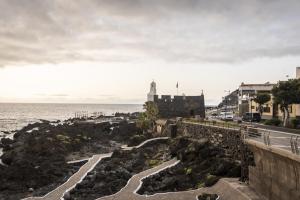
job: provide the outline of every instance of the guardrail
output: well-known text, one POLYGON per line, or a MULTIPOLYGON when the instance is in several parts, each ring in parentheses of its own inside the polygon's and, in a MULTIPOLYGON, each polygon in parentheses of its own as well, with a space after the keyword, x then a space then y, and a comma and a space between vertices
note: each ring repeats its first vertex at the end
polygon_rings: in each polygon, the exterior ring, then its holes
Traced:
POLYGON ((211 121, 203 120, 205 121, 199 120, 194 120, 190 119, 188 120, 184 120, 184 122, 191 123, 199 124, 203 125, 216 127, 223 128, 239 130, 241 129, 241 126, 239 124, 227 122, 223 121, 225 122, 215 121, 211 121))
POLYGON ((241 133, 242 133, 244 139, 253 139, 257 141, 263 142, 266 146, 276 146, 280 148, 282 148, 280 146, 284 146, 286 150, 290 150, 293 154, 300 155, 300 147, 299 149, 300 141, 300 136, 295 134, 285 132, 269 130, 268 129, 256 128, 247 126, 243 129, 241 129, 241 133), (279 142, 278 141, 282 141, 283 145, 277 144, 273 144, 275 138, 277 138, 277 143, 279 142), (287 146, 290 145, 290 148, 287 146))
MULTIPOLYGON (((293 153, 299 155, 300 154, 298 144, 299 146, 298 141, 299 137, 300 138, 299 136, 291 136, 290 142, 291 144, 291 148, 293 153)), ((299 141, 300 143, 300 140, 299 141)))
POLYGON ((300 135, 295 134, 286 132, 272 130, 260 128, 256 128, 252 126, 236 124, 228 122, 212 121, 205 121, 189 119, 188 120, 184 120, 184 122, 204 125, 209 126, 222 128, 227 129, 241 130, 242 138, 247 139, 253 139, 260 142, 264 143, 267 146, 271 146, 281 148, 285 147, 284 149, 291 151, 293 154, 300 155, 300 135), (274 144, 274 139, 277 138, 277 143, 279 139, 280 140, 283 141, 284 145, 276 144, 274 144))

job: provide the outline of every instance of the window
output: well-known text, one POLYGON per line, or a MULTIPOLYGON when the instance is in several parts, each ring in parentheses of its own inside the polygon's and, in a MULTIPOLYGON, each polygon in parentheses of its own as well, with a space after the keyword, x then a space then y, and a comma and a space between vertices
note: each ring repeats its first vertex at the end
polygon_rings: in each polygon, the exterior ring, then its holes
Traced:
POLYGON ((293 112, 292 105, 289 105, 289 109, 288 107, 289 113, 292 113, 293 112))
POLYGON ((264 107, 263 110, 263 112, 268 113, 272 112, 271 111, 271 108, 269 107, 264 107))

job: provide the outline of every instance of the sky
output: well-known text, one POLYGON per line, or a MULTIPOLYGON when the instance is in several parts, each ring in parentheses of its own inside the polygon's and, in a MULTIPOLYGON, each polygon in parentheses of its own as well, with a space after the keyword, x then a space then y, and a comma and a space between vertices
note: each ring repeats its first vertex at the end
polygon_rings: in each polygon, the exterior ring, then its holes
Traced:
POLYGON ((143 103, 150 88, 150 83, 154 80, 157 84, 158 94, 177 95, 176 83, 179 82, 179 94, 198 95, 204 90, 206 104, 218 104, 226 93, 225 90, 236 90, 241 83, 258 83, 273 82, 295 77, 296 66, 300 66, 300 0, 294 0, 179 0, 28 0, 0 0, 0 102, 79 103, 143 103))

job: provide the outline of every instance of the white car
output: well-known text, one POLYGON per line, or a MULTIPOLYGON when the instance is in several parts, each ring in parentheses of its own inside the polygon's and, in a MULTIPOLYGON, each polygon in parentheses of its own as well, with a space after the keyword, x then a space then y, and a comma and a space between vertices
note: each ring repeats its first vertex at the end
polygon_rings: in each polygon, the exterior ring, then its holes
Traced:
POLYGON ((234 117, 234 116, 233 112, 221 112, 220 115, 220 119, 226 121, 233 121, 234 117))

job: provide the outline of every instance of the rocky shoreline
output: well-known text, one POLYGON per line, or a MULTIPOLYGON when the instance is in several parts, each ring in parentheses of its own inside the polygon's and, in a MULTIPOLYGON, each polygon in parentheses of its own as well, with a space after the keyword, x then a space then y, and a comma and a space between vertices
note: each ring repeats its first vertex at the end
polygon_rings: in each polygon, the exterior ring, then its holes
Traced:
POLYGON ((70 164, 66 163, 71 160, 75 160, 90 157, 91 155, 111 152, 120 148, 124 144, 132 143, 133 144, 147 138, 147 136, 142 135, 143 131, 138 129, 135 124, 124 120, 118 122, 86 123, 85 121, 77 119, 73 119, 62 122, 56 122, 42 121, 38 123, 30 124, 15 133, 13 140, 6 138, 1 138, 0 148, 3 148, 4 152, 1 158, 4 165, 0 165, 0 177, 1 181, 0 188, 0 199, 10 200, 23 198, 29 196, 40 196, 47 193, 68 179, 71 175, 75 173, 83 163, 70 164))
POLYGON ((241 170, 240 163, 234 160, 230 155, 226 155, 224 150, 212 144, 206 140, 195 140, 183 137, 174 139, 170 147, 171 155, 176 156, 181 162, 177 165, 171 168, 169 168, 159 173, 149 177, 143 180, 143 185, 137 193, 141 195, 152 195, 156 193, 161 193, 183 191, 201 188, 204 187, 209 187, 217 183, 220 178, 225 177, 240 177, 241 170))
POLYGON ((94 170, 90 172, 84 180, 80 183, 69 193, 65 195, 65 200, 93 200, 101 197, 110 195, 114 194, 122 189, 127 183, 130 178, 134 175, 138 173, 154 167, 166 161, 171 159, 171 155, 169 153, 169 141, 166 140, 162 141, 153 141, 148 143, 140 148, 129 151, 123 150, 115 150, 111 158, 106 159, 102 161, 96 166, 94 170))
MULTIPOLYGON (((122 149, 122 145, 135 146, 152 137, 152 134, 139 129, 134 122, 125 120, 114 122, 103 121, 99 123, 89 120, 87 121, 72 119, 63 122, 54 122, 44 121, 29 125, 16 132, 13 140, 6 138, 1 139, 0 147, 4 148, 4 154, 0 157, 5 165, 0 165, 0 178, 2 182, 0 186, 0 199, 10 200, 19 199, 31 196, 43 196, 63 183, 78 170, 87 161, 77 162, 68 162, 89 158, 94 155, 113 152, 112 157, 101 160, 74 189, 64 195, 65 200, 90 200, 117 193, 124 187, 132 176, 143 171, 154 167, 176 156, 180 163, 157 174, 151 176, 143 180, 143 184, 137 193, 141 195, 151 195, 157 193, 183 191, 212 186, 222 177, 241 177, 241 163, 232 155, 216 144, 204 139, 195 139, 191 137, 181 136, 166 140, 154 140, 139 148, 132 148, 122 149)), ((215 196, 207 196, 207 198, 215 199, 215 196)), ((198 198, 205 199, 206 195, 198 198)))

